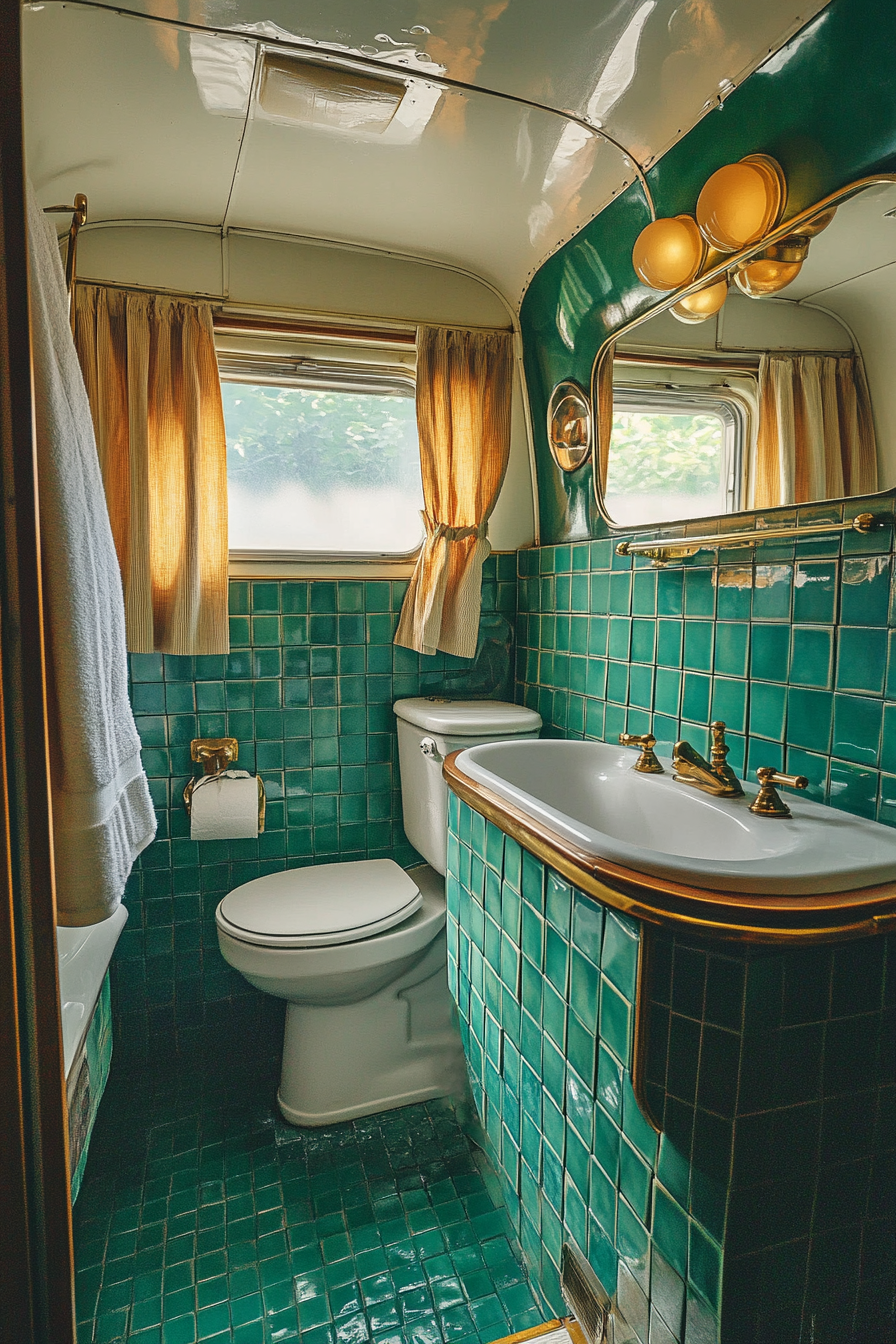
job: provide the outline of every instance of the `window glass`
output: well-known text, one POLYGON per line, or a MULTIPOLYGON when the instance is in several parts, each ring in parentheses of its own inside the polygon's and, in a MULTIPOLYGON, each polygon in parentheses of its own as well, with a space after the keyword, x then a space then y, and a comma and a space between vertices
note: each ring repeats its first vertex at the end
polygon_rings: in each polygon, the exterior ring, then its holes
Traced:
POLYGON ((689 403, 671 396, 638 402, 638 396, 624 397, 614 396, 614 412, 604 499, 608 515, 618 524, 631 525, 689 519, 731 512, 738 507, 739 421, 732 409, 718 404, 689 403))
POLYGON ((407 554, 422 541, 422 490, 413 382, 399 377, 378 378, 363 371, 297 379, 229 378, 225 362, 222 368, 222 389, 226 435, 231 550, 241 552, 308 552, 354 554, 407 554))

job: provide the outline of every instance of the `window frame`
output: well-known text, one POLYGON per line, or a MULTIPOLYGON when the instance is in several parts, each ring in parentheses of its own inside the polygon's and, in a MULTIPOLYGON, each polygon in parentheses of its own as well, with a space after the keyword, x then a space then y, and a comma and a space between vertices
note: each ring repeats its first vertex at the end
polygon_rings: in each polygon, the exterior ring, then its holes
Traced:
POLYGON ((613 416, 619 411, 640 411, 670 414, 716 414, 723 421, 725 437, 724 441, 727 509, 721 515, 717 510, 676 519, 648 520, 636 524, 620 522, 612 516, 609 501, 601 489, 600 508, 608 524, 618 531, 630 531, 636 528, 680 527, 691 521, 730 517, 742 510, 748 486, 745 476, 746 448, 750 433, 751 409, 747 399, 737 391, 729 387, 702 388, 699 384, 665 384, 613 381, 613 416))
MULTIPOLYGON (((219 382, 260 386, 290 387, 389 395, 407 387, 409 397, 416 399, 416 372, 407 365, 313 358, 297 353, 238 353, 218 350, 219 382)), ((232 548, 228 549, 231 577, 265 577, 265 567, 269 567, 275 577, 293 577, 299 574, 330 573, 333 566, 348 567, 345 577, 356 577, 356 570, 364 571, 365 577, 377 577, 369 570, 386 569, 393 578, 397 568, 410 572, 426 539, 422 535, 420 542, 407 552, 367 551, 232 548)))

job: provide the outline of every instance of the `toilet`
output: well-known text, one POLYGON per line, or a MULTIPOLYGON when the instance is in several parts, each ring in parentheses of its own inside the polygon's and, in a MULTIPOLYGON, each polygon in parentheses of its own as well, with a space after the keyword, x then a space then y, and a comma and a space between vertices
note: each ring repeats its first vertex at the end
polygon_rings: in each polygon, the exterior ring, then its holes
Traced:
POLYGON ((447 843, 447 787, 442 775, 442 759, 454 750, 500 739, 538 737, 541 716, 525 707, 489 700, 468 701, 419 697, 396 702, 405 833, 426 862, 407 871, 390 859, 335 862, 272 873, 235 888, 220 903, 215 914, 219 944, 224 959, 258 989, 288 1001, 278 1103, 285 1120, 300 1126, 326 1125, 457 1092, 463 1089, 465 1064, 447 983, 444 879, 447 843))

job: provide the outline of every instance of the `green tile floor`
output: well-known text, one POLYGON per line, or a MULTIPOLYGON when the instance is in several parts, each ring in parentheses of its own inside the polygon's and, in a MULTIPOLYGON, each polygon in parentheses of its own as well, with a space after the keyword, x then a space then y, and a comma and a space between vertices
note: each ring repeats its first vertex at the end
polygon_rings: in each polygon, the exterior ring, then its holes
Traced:
POLYGON ((305 1344, 483 1344, 541 1321, 491 1170, 480 1150, 467 1139, 451 1102, 438 1100, 320 1130, 294 1130, 279 1119, 274 1103, 276 1069, 267 1064, 254 1070, 182 1057, 140 1075, 114 1069, 98 1121, 75 1217, 79 1344, 195 1344, 263 1344, 300 1339, 305 1344))

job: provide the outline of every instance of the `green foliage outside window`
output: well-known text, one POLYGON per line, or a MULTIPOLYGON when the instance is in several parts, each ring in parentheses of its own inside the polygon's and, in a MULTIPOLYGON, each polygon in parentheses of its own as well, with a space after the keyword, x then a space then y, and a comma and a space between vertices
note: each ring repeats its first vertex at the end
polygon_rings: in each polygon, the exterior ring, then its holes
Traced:
POLYGON ((651 412, 625 411, 615 412, 608 464, 607 498, 615 495, 663 492, 701 496, 718 493, 723 462, 724 430, 720 417, 710 414, 660 414, 651 412))
POLYGON ((222 382, 222 392, 227 441, 227 476, 231 483, 263 494, 292 481, 322 495, 339 488, 407 487, 408 480, 420 477, 414 394, 406 396, 222 382))

